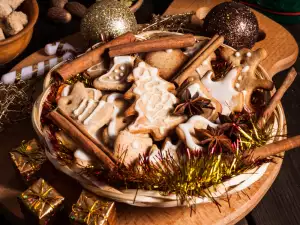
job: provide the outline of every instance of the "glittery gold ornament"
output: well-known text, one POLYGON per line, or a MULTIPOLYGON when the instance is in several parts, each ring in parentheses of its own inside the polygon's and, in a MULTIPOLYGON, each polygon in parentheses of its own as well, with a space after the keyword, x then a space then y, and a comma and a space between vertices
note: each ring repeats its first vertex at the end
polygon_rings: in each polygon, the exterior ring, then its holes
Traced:
POLYGON ((99 41, 103 35, 109 38, 114 38, 129 31, 134 32, 137 30, 137 24, 136 19, 133 13, 125 6, 119 2, 115 0, 104 0, 97 2, 91 6, 86 14, 82 20, 81 25, 81 33, 86 40, 93 41, 99 41))

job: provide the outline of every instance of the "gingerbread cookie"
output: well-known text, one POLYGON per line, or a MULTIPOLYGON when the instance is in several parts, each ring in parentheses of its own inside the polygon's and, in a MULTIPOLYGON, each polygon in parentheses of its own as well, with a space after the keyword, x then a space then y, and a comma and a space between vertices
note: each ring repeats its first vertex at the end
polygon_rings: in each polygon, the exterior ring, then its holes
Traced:
POLYGON ((65 114, 69 116, 75 120, 79 124, 83 126, 91 136, 99 141, 98 134, 99 129, 109 122, 113 113, 114 107, 112 103, 108 103, 104 100, 99 101, 89 97, 89 93, 88 89, 84 87, 83 83, 77 82, 74 86, 71 92, 68 96, 61 97, 58 101, 58 108, 65 114))
POLYGON ((152 146, 150 151, 149 158, 150 163, 156 164, 160 162, 161 159, 171 159, 177 162, 179 161, 177 151, 181 143, 181 141, 174 145, 171 141, 170 138, 167 137, 164 142, 162 146, 161 150, 155 145, 152 146))
POLYGON ((177 98, 170 91, 175 89, 174 84, 168 82, 158 76, 158 69, 148 65, 144 62, 140 62, 137 67, 133 70, 133 75, 134 83, 130 89, 124 96, 126 100, 135 97, 135 102, 124 114, 128 116, 138 114, 138 116, 134 122, 129 127, 129 131, 133 133, 150 133, 156 141, 163 140, 167 136, 170 131, 185 120, 185 116, 172 116, 171 113, 174 109, 174 105, 178 102, 177 98))
POLYGON ((88 76, 90 78, 96 78, 102 75, 107 72, 107 70, 108 66, 106 64, 104 60, 99 63, 91 67, 85 71, 86 76, 88 76))
POLYGON ((201 78, 209 71, 213 71, 213 70, 212 66, 211 61, 216 59, 216 54, 214 53, 212 53, 208 58, 204 60, 200 66, 196 69, 196 71, 200 77, 201 78))
POLYGON ((126 165, 128 165, 134 162, 139 159, 140 155, 142 157, 151 147, 153 143, 152 139, 146 134, 133 134, 131 133, 127 130, 122 130, 117 137, 114 147, 114 152, 115 156, 119 158, 126 165))
POLYGON ((103 96, 102 100, 104 100, 114 105, 114 109, 110 122, 109 122, 107 127, 104 128, 103 133, 103 142, 107 145, 113 146, 115 140, 120 131, 126 128, 133 120, 133 118, 125 118, 124 112, 129 106, 128 102, 124 99, 123 94, 114 92, 116 93, 114 93, 104 96, 103 96))
POLYGON ((187 60, 188 57, 179 49, 169 49, 165 51, 150 52, 146 54, 145 58, 145 62, 151 66, 156 67, 159 71, 159 76, 166 80, 170 80, 175 73, 180 69, 187 60))
POLYGON ((105 74, 95 79, 93 83, 94 87, 100 90, 119 91, 123 91, 127 88, 129 84, 127 81, 127 76, 131 73, 133 66, 135 58, 131 56, 118 56, 113 59, 114 64, 110 70, 105 74))
POLYGON ((235 84, 235 89, 240 92, 243 92, 244 98, 245 108, 250 111, 255 111, 251 103, 251 97, 253 92, 257 89, 272 90, 274 86, 273 82, 267 79, 263 79, 259 77, 255 73, 260 62, 264 60, 267 56, 267 52, 263 49, 258 49, 254 51, 247 49, 243 49, 235 52, 232 50, 224 47, 221 51, 222 56, 231 63, 235 66, 241 66, 242 68, 241 72, 235 84))
POLYGON ((185 123, 180 124, 176 129, 176 132, 178 136, 186 145, 190 150, 202 150, 202 147, 196 142, 198 142, 196 138, 195 137, 195 129, 207 129, 207 126, 214 128, 218 127, 216 126, 218 125, 211 122, 202 116, 197 115, 192 117, 185 123))
POLYGON ((190 77, 186 80, 183 83, 180 87, 179 87, 177 96, 179 96, 184 99, 187 93, 187 91, 189 92, 191 97, 195 96, 197 94, 201 97, 208 99, 211 101, 211 106, 215 109, 204 108, 202 109, 204 113, 202 114, 201 115, 209 120, 213 121, 217 119, 218 118, 218 114, 222 112, 222 107, 220 103, 214 98, 212 96, 207 89, 200 80, 198 74, 194 76, 190 77))
MULTIPOLYGON (((64 84, 60 86, 57 92, 57 99, 61 98, 59 97, 64 97, 68 96, 71 93, 73 86, 71 85, 64 84)), ((92 88, 85 88, 88 93, 88 98, 91 99, 96 100, 94 101, 99 101, 102 96, 102 92, 99 90, 92 88)))
POLYGON ((209 71, 201 80, 201 81, 207 89, 214 99, 215 98, 222 106, 222 114, 227 115, 228 115, 232 112, 241 112, 243 108, 244 104, 244 97, 242 92, 235 89, 235 85, 237 80, 241 73, 242 68, 241 70, 240 66, 235 68, 231 69, 228 73, 222 80, 214 81, 212 79, 213 75, 213 71, 209 71))

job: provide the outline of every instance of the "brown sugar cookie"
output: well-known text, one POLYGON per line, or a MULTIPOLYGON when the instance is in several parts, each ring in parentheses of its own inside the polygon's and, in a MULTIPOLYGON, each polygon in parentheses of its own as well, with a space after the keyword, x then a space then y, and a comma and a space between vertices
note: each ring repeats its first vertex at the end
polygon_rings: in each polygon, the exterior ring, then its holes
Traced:
POLYGON ((145 62, 151 66, 157 68, 159 72, 159 76, 166 80, 170 80, 175 73, 180 69, 187 60, 189 58, 179 49, 169 49, 165 51, 150 52, 146 54, 145 58, 145 62))
POLYGON ((83 83, 77 82, 74 86, 70 94, 66 96, 59 98, 58 103, 58 107, 62 112, 76 121, 79 125, 84 127, 84 128, 91 137, 99 141, 98 134, 100 128, 101 128, 110 121, 114 108, 113 104, 102 100, 95 100, 89 97, 89 93, 88 89, 84 87, 83 83))
POLYGON ((113 61, 114 63, 110 70, 106 73, 98 78, 94 79, 93 85, 94 87, 100 90, 119 91, 123 91, 130 85, 127 81, 127 77, 132 71, 133 66, 135 58, 131 56, 116 56, 118 57, 114 57, 113 61))
POLYGON ((176 132, 178 136, 186 145, 190 150, 202 150, 202 146, 198 145, 198 141, 195 137, 195 129, 207 129, 207 126, 214 128, 218 127, 216 126, 218 125, 211 122, 207 119, 202 116, 198 115, 194 116, 192 116, 188 121, 177 126, 176 131, 176 132))
POLYGON ((133 120, 133 118, 131 117, 126 118, 124 113, 125 111, 129 106, 129 104, 127 100, 125 100, 123 94, 115 92, 114 93, 107 95, 103 96, 102 100, 104 100, 109 103, 112 103, 114 106, 114 110, 112 114, 111 119, 107 126, 103 130, 103 141, 106 145, 113 146, 114 142, 120 131, 126 128, 133 120))
POLYGON ((227 115, 228 115, 232 112, 240 112, 243 110, 244 102, 244 96, 242 91, 236 90, 235 85, 237 80, 241 73, 241 67, 235 67, 229 71, 223 79, 216 81, 213 80, 213 71, 211 71, 207 72, 205 76, 201 79, 201 81, 213 98, 214 98, 221 104, 222 108, 222 114, 227 115))
POLYGON ((235 83, 235 89, 239 91, 244 93, 245 104, 245 108, 250 111, 254 111, 254 108, 251 103, 251 97, 253 92, 257 89, 272 90, 274 86, 272 81, 265 78, 263 79, 257 76, 256 71, 259 64, 261 62, 267 57, 267 52, 261 48, 254 51, 247 49, 243 49, 236 52, 232 50, 224 47, 221 51, 222 56, 227 60, 233 65, 242 67, 241 73, 236 82, 235 83))
POLYGON ((175 89, 174 84, 170 83, 159 77, 157 68, 152 67, 141 61, 133 71, 132 78, 134 82, 131 88, 124 95, 125 99, 130 99, 135 97, 135 101, 133 105, 131 105, 125 113, 126 116, 137 115, 137 117, 133 123, 129 125, 128 130, 133 133, 140 133, 151 134, 154 139, 158 141, 163 139, 167 136, 169 132, 186 119, 185 116, 172 116, 171 113, 174 109, 174 105, 179 101, 171 91, 175 89))
POLYGON ((146 134, 133 134, 131 133, 127 130, 122 130, 117 137, 114 147, 114 155, 122 161, 126 165, 128 165, 139 159, 139 156, 143 156, 151 147, 153 143, 152 139, 146 134))
POLYGON ((202 97, 211 100, 210 107, 211 105, 214 109, 207 108, 203 108, 203 114, 201 114, 201 115, 209 120, 213 121, 217 119, 218 118, 218 114, 222 112, 222 107, 220 103, 214 98, 212 96, 207 89, 200 80, 199 76, 195 75, 190 77, 186 80, 181 85, 178 90, 177 96, 178 96, 184 99, 187 94, 187 90, 189 92, 191 97, 195 96, 196 94, 200 97, 202 97))

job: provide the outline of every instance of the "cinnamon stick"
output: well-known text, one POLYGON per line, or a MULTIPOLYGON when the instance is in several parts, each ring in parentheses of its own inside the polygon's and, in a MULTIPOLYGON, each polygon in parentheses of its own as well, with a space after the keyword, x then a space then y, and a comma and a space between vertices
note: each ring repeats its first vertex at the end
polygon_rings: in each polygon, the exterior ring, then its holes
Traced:
POLYGON ((277 105, 278 105, 282 98, 285 93, 291 85, 295 79, 297 75, 297 73, 294 67, 293 67, 289 70, 288 74, 283 83, 280 87, 272 97, 262 113, 257 123, 258 127, 262 128, 268 121, 275 109, 277 105))
POLYGON ((213 41, 208 43, 203 47, 203 51, 200 51, 198 55, 197 53, 197 58, 188 66, 183 70, 181 74, 180 74, 176 77, 173 78, 173 81, 179 86, 201 65, 205 59, 206 59, 216 50, 222 45, 224 41, 224 37, 223 36, 219 36, 213 41))
MULTIPOLYGON (((203 52, 207 50, 207 48, 213 44, 217 39, 220 36, 217 34, 213 36, 208 42, 208 43, 204 44, 206 45, 204 46, 189 60, 185 65, 177 74, 179 75, 188 67, 202 54, 203 54, 203 52)), ((173 79, 177 77, 176 74, 173 79)))
POLYGON ((80 124, 73 119, 62 110, 58 107, 57 110, 60 114, 70 122, 82 133, 90 140, 100 148, 106 155, 110 157, 111 160, 115 163, 117 163, 118 159, 114 156, 110 150, 99 141, 91 136, 87 131, 82 124, 80 124))
POLYGON ((111 47, 109 50, 109 56, 111 57, 130 54, 148 52, 158 51, 170 49, 175 49, 193 46, 194 45, 196 41, 195 37, 191 34, 188 34, 184 35, 178 35, 174 36, 162 37, 157 39, 153 39, 142 41, 131 43, 129 43, 117 46, 111 47))
POLYGON ((101 61, 101 57, 105 51, 107 49, 113 46, 116 46, 135 41, 135 35, 130 32, 120 36, 113 40, 100 46, 100 47, 96 48, 69 62, 57 69, 57 73, 64 79, 62 80, 66 80, 77 74, 82 72, 101 61))
POLYGON ((83 149, 87 151, 88 153, 93 154, 103 163, 104 167, 110 170, 113 170, 115 166, 114 162, 99 148, 91 141, 84 135, 70 122, 60 114, 56 111, 54 110, 48 114, 49 120, 50 118, 53 122, 55 124, 60 128, 68 133, 73 140, 83 149))
POLYGON ((293 137, 266 145, 263 146, 252 150, 245 151, 244 155, 245 157, 244 161, 246 164, 250 164, 254 162, 259 159, 263 159, 279 153, 281 153, 295 148, 300 147, 300 135, 293 137))

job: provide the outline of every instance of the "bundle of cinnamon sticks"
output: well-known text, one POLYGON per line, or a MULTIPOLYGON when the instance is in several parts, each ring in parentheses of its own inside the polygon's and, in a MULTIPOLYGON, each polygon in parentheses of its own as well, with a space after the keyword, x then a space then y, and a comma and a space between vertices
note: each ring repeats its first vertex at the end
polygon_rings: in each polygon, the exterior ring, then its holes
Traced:
POLYGON ((65 64, 58 68, 56 72, 64 79, 62 80, 67 80, 73 76, 76 75, 101 62, 103 56, 107 50, 110 57, 139 53, 144 52, 150 52, 163 50, 170 49, 175 49, 194 46, 196 40, 194 36, 190 34, 183 35, 162 37, 160 38, 141 41, 136 41, 135 35, 131 33, 127 33, 120 36, 113 40, 102 45, 101 46, 86 53, 72 61, 65 64))

